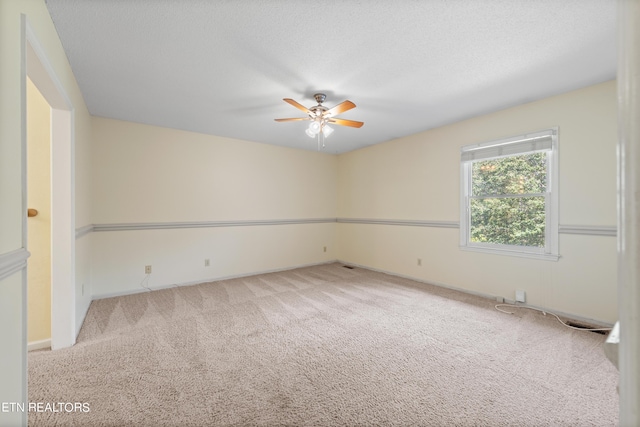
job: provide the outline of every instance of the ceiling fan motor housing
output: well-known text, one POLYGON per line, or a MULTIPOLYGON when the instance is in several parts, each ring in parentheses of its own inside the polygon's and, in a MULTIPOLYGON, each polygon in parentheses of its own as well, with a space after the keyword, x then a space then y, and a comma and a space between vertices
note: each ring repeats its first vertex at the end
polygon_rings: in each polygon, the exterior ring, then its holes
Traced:
POLYGON ((321 105, 317 105, 317 106, 310 107, 309 109, 313 114, 312 118, 318 118, 323 117, 324 113, 328 110, 328 108, 321 105))

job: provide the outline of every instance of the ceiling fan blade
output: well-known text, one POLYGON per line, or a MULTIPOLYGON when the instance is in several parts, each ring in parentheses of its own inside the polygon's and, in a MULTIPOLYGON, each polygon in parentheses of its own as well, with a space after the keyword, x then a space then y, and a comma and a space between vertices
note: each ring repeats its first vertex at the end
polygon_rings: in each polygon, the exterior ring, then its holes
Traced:
POLYGON ((281 122, 298 121, 310 120, 310 118, 306 117, 308 118, 291 118, 273 119, 276 121, 281 122))
POLYGON ((337 125, 353 127, 358 128, 362 127, 364 123, 363 122, 348 120, 335 118, 331 118, 327 121, 330 123, 333 123, 337 125))
POLYGON ((347 111, 356 107, 356 105, 352 102, 348 100, 345 101, 337 105, 325 112, 326 115, 334 116, 346 111, 347 111))
POLYGON ((311 111, 307 108, 303 106, 303 105, 292 99, 288 98, 284 98, 283 100, 288 103, 304 112, 308 114, 311 114, 311 111))

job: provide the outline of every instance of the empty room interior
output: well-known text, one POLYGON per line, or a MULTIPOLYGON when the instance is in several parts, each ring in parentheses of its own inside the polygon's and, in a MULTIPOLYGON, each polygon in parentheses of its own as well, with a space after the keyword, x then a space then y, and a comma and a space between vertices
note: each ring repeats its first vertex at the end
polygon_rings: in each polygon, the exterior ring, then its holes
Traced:
POLYGON ((637 313, 637 285, 626 283, 625 240, 621 238, 625 182, 621 140, 625 125, 620 64, 639 64, 637 50, 626 48, 621 24, 633 29, 640 16, 638 2, 622 0, 512 1, 273 1, 212 2, 208 1, 2 0, 0 51, 0 331, 0 425, 631 425, 638 420, 637 346, 619 347, 611 338, 627 313, 637 313))

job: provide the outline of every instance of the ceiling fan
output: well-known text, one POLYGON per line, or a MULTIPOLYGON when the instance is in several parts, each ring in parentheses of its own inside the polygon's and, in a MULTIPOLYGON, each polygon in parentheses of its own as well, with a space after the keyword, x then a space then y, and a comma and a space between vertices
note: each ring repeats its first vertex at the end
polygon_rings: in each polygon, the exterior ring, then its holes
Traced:
POLYGON ((308 114, 308 117, 300 118, 291 118, 275 119, 275 121, 281 122, 310 120, 311 122, 307 130, 305 131, 307 135, 313 138, 321 134, 326 138, 333 132, 332 128, 328 126, 329 123, 337 125, 359 128, 363 126, 364 122, 336 118, 336 116, 357 106, 352 102, 347 100, 329 109, 321 104, 326 100, 326 95, 322 93, 315 93, 314 97, 318 105, 307 108, 294 100, 289 98, 284 98, 283 100, 302 111, 308 114))

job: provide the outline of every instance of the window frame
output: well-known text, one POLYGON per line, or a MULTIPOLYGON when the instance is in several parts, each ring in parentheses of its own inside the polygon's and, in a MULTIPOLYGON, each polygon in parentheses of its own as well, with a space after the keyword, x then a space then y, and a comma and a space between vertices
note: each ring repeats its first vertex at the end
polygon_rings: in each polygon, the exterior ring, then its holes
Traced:
POLYGON ((553 127, 545 130, 482 143, 468 145, 461 147, 460 168, 460 246, 462 250, 556 261, 559 259, 558 242, 558 127, 553 127), (540 247, 509 245, 494 243, 480 243, 471 241, 471 211, 472 167, 474 162, 524 155, 544 151, 547 155, 546 173, 547 183, 544 195, 545 201, 545 247, 540 247), (515 147, 517 143, 529 145, 527 141, 543 140, 551 138, 551 148, 535 149, 509 154, 495 154, 508 147, 515 147), (478 153, 490 156, 477 159, 469 158, 469 153, 478 153))

